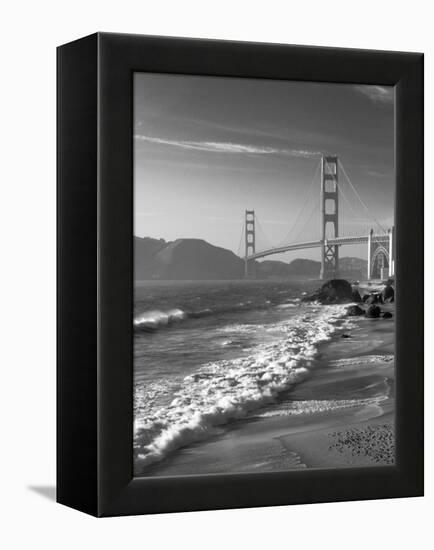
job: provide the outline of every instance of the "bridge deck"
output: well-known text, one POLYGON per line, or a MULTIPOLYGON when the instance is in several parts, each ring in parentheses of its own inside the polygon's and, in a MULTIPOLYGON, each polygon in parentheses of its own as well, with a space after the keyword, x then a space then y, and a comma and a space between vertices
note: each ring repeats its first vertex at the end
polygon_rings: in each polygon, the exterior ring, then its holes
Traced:
MULTIPOLYGON (((276 254, 284 253, 290 251, 320 247, 324 244, 320 239, 316 241, 309 241, 289 244, 284 246, 269 249, 247 256, 246 260, 252 260, 276 254)), ((326 244, 329 245, 351 245, 367 243, 369 238, 368 234, 363 236, 341 237, 327 239, 326 244)), ((388 242, 389 237, 388 234, 380 234, 378 235, 372 235, 371 238, 373 242, 388 242)))

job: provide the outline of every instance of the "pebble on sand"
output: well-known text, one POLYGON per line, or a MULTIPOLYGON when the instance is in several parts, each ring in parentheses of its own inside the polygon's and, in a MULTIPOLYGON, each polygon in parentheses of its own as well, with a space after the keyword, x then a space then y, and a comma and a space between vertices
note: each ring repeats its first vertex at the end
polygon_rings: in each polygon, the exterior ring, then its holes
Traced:
POLYGON ((387 465, 394 464, 395 460, 395 438, 394 427, 391 423, 381 425, 369 425, 364 428, 352 428, 348 430, 330 433, 334 440, 334 444, 330 445, 329 450, 336 450, 343 453, 349 450, 353 456, 367 456, 375 462, 387 465))

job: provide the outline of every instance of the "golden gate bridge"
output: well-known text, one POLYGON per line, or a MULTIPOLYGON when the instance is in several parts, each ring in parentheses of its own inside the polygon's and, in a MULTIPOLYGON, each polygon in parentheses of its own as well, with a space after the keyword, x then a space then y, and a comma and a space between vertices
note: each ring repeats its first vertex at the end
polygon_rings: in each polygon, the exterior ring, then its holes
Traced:
MULTIPOLYGON (((337 156, 322 155, 318 164, 304 203, 291 229, 282 243, 276 246, 271 244, 262 248, 258 247, 258 229, 265 235, 255 210, 246 210, 238 254, 241 256, 241 246, 244 241, 245 278, 256 278, 256 260, 273 255, 292 251, 319 248, 321 253, 321 262, 320 279, 339 278, 339 250, 341 246, 366 244, 367 271, 366 275, 367 279, 393 277, 395 264, 394 243, 394 226, 387 230, 370 214, 368 209, 337 156), (300 231, 295 239, 289 240, 309 200, 319 170, 320 168, 320 200, 319 207, 320 231, 319 239, 299 240, 300 231), (362 207, 365 213, 365 220, 375 224, 375 231, 372 227, 354 235, 342 224, 339 198, 343 199, 349 208, 354 221, 357 217, 348 195, 344 191, 344 185, 340 178, 340 172, 345 177, 347 189, 362 207)), ((305 220, 304 230, 315 212, 315 207, 305 220)))

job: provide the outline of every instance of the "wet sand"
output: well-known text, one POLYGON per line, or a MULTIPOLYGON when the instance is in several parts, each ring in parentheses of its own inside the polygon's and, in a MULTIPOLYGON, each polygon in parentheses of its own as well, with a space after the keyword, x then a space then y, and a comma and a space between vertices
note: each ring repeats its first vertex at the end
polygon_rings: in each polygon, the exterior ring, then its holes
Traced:
POLYGON ((280 397, 277 404, 258 411, 248 418, 216 430, 214 437, 200 443, 183 448, 161 462, 149 467, 144 475, 160 476, 277 471, 298 468, 324 468, 390 465, 394 460, 394 333, 394 305, 380 306, 393 314, 393 319, 351 318, 352 328, 345 330, 346 339, 339 334, 331 341, 321 347, 315 368, 308 379, 280 397))

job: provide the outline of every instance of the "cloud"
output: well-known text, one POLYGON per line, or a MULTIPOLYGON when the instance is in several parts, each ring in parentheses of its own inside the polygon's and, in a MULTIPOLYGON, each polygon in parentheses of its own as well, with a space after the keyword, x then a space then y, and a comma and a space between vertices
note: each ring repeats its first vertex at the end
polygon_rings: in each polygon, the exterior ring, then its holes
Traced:
POLYGON ((308 158, 315 157, 322 154, 321 152, 298 149, 293 149, 279 148, 229 142, 188 141, 163 139, 140 134, 134 134, 135 140, 181 148, 188 150, 227 154, 268 155, 282 155, 294 157, 303 157, 308 158))
POLYGON ((372 101, 376 103, 388 104, 392 104, 394 100, 394 87, 389 87, 366 85, 356 85, 355 88, 358 92, 366 96, 372 101))

